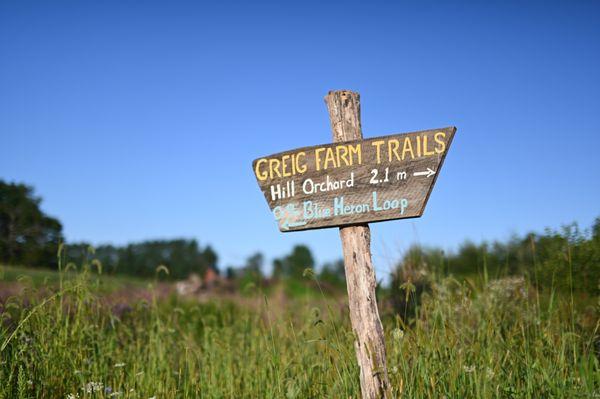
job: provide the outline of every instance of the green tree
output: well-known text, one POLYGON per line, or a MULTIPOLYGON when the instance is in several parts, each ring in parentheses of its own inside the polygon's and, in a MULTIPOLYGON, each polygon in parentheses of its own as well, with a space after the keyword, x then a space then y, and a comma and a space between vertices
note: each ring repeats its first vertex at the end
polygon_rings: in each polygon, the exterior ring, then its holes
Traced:
POLYGON ((318 277, 321 282, 325 283, 340 289, 345 288, 346 283, 345 280, 345 272, 344 263, 342 259, 336 261, 331 263, 325 263, 322 267, 318 277))
POLYGON ((272 277, 276 279, 280 279, 280 278, 284 277, 284 260, 282 259, 274 259, 273 262, 273 266, 272 277))
POLYGON ((239 286, 244 287, 251 283, 257 286, 262 285, 263 279, 263 273, 262 271, 264 263, 264 257, 262 253, 258 252, 246 258, 245 264, 242 268, 238 273, 239 286))
POLYGON ((247 258, 245 267, 244 268, 247 273, 250 273, 258 277, 262 277, 262 271, 264 263, 264 257, 262 253, 258 252, 247 258))
POLYGON ((210 245, 207 245, 200 255, 199 261, 203 266, 205 268, 212 268, 219 275, 218 262, 218 256, 216 252, 212 248, 210 245))
POLYGON ((596 240, 600 241, 600 217, 597 217, 594 222, 593 226, 592 227, 592 237, 595 241, 596 240))
POLYGON ((0 180, 0 262, 10 264, 21 264, 31 266, 37 266, 56 267, 57 263, 56 257, 58 246, 62 239, 62 225, 58 220, 44 214, 40 208, 41 198, 35 196, 33 188, 24 184, 8 183, 0 180))
POLYGON ((69 244, 68 249, 69 260, 81 265, 86 259, 95 258, 101 262, 104 273, 116 273, 133 275, 141 277, 154 277, 158 266, 163 265, 169 269, 169 274, 162 278, 173 279, 184 279, 191 273, 203 275, 209 267, 218 272, 218 257, 216 253, 210 246, 200 247, 196 240, 176 239, 172 240, 154 240, 128 244, 122 248, 110 245, 103 245, 96 248, 92 255, 89 250, 89 244, 85 243, 69 244))
POLYGON ((304 245, 296 245, 290 254, 281 259, 275 259, 273 263, 274 269, 274 277, 286 277, 298 279, 302 278, 302 274, 306 268, 314 268, 315 262, 310 249, 304 245))

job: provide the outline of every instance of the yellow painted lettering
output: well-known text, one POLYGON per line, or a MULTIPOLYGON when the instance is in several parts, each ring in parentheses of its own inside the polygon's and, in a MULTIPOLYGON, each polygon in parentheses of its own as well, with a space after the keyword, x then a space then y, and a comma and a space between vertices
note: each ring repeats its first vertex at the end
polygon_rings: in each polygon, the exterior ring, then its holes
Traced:
POLYGON ((292 175, 291 173, 287 171, 287 161, 289 160, 290 156, 291 155, 283 155, 281 160, 282 166, 282 176, 285 177, 289 177, 292 175))
POLYGON ((394 155, 396 159, 396 160, 400 161, 401 159, 400 155, 398 154, 399 142, 397 139, 390 139, 388 142, 388 157, 390 164, 393 160, 392 155, 394 155))
POLYGON ((261 165, 267 163, 267 159, 263 158, 257 161, 255 165, 255 173, 258 180, 263 181, 267 179, 268 175, 267 171, 261 170, 261 165))
POLYGON ((406 137, 404 141, 404 143, 402 153, 402 160, 404 160, 406 156, 404 155, 408 152, 410 152, 411 158, 412 159, 414 159, 415 158, 410 137, 406 137))
POLYGON ((428 151, 428 136, 426 135, 424 136, 423 137, 423 156, 429 156, 434 155, 434 151, 428 151))
POLYGON ((330 163, 332 163, 334 168, 336 167, 336 163, 334 154, 333 149, 329 147, 329 148, 326 149, 326 153, 325 158, 324 165, 323 169, 328 169, 329 162, 330 163))
POLYGON ((295 162, 295 166, 297 171, 301 174, 305 173, 307 169, 307 167, 306 163, 302 164, 301 165, 300 159, 301 157, 305 157, 307 155, 306 154, 303 150, 296 155, 295 162))
POLYGON ((321 169, 321 159, 320 154, 326 149, 321 147, 322 148, 317 148, 315 151, 315 159, 316 169, 317 171, 321 169))
POLYGON ((379 140, 371 143, 371 145, 376 147, 376 160, 377 164, 380 164, 381 162, 381 144, 382 146, 385 142, 385 140, 379 140))
POLYGON ((348 145, 348 148, 350 156, 350 161, 351 159, 350 165, 354 164, 353 163, 354 156, 356 155, 357 159, 357 164, 360 165, 362 164, 362 149, 361 144, 357 144, 355 145, 348 145))
POLYGON ((338 165, 341 166, 341 162, 344 161, 346 167, 352 165, 348 159, 348 148, 345 146, 338 146, 336 149, 336 153, 337 157, 338 165))
POLYGON ((279 159, 269 159, 269 166, 270 178, 273 179, 274 177, 274 173, 276 173, 278 177, 282 177, 280 171, 280 165, 281 163, 279 159))
POLYGON ((446 144, 444 140, 446 135, 445 132, 438 132, 434 135, 434 139, 438 146, 436 146, 435 151, 436 153, 440 154, 444 152, 446 148, 446 144))

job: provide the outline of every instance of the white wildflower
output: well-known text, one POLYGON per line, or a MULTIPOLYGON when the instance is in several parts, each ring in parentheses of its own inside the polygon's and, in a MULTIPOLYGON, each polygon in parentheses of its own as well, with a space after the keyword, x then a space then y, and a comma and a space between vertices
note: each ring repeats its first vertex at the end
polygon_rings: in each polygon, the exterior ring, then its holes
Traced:
POLYGON ((402 340, 404 336, 404 332, 403 330, 399 328, 396 328, 392 331, 392 335, 394 339, 398 341, 402 340))
POLYGON ((467 373, 473 373, 475 370, 475 366, 465 366, 467 365, 463 366, 463 370, 467 373))
POLYGON ((516 276, 512 277, 508 277, 494 280, 488 283, 488 291, 492 300, 499 301, 513 301, 519 297, 526 297, 525 280, 522 276, 516 276))
POLYGON ((69 393, 68 395, 67 393, 66 399, 77 399, 79 398, 79 394, 78 393, 72 394, 74 393, 69 393))
POLYGON ((125 363, 117 363, 113 366, 116 368, 121 368, 125 366, 125 363))
POLYGON ((89 382, 81 389, 85 391, 85 392, 89 394, 102 391, 103 387, 103 383, 99 382, 89 382))

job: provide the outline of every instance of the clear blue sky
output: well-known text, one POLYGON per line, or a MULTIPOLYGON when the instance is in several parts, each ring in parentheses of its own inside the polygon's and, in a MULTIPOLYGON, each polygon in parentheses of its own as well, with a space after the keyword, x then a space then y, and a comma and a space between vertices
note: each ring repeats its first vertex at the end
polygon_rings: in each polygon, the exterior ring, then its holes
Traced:
POLYGON ((330 141, 329 123, 323 96, 331 89, 351 89, 361 92, 364 137, 454 125, 459 128, 423 218, 372 225, 373 255, 381 279, 405 248, 414 241, 453 249, 464 240, 499 239, 576 220, 587 227, 600 212, 600 95, 600 2, 590 1, 552 3, 462 2, 282 2, 144 2, 122 1, 84 2, 3 1, 0 5, 0 179, 31 183, 44 199, 43 209, 62 220, 67 240, 118 244, 152 238, 194 237, 217 248, 222 266, 241 263, 252 251, 261 250, 270 258, 284 254, 296 243, 308 243, 320 262, 338 258, 341 252, 337 229, 281 234, 255 181, 250 163, 254 158, 279 151, 330 141))

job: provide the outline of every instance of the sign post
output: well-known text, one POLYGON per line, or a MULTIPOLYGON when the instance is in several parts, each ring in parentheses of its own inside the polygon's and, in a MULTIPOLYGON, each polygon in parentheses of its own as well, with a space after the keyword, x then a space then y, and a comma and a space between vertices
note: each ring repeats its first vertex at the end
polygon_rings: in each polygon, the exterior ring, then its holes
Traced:
POLYGON ((418 217, 422 214, 456 129, 452 127, 379 137, 362 140, 359 94, 351 91, 331 91, 325 98, 329 113, 334 144, 302 148, 256 159, 252 164, 256 178, 282 232, 331 227, 339 227, 343 251, 351 323, 355 337, 355 349, 360 371, 360 383, 363 399, 392 398, 386 362, 384 333, 378 311, 375 293, 376 279, 371 258, 369 222, 418 217))
MULTIPOLYGON (((351 226, 341 227, 340 231, 347 284, 351 324, 355 335, 355 349, 360 371, 360 382, 363 398, 391 398, 391 393, 386 361, 384 331, 381 323, 376 300, 376 279, 370 249, 370 229, 367 223, 351 226)), ((333 137, 333 141, 337 143, 362 139, 362 133, 360 115, 360 96, 356 93, 345 91, 329 92, 325 99, 329 112, 333 137)))

